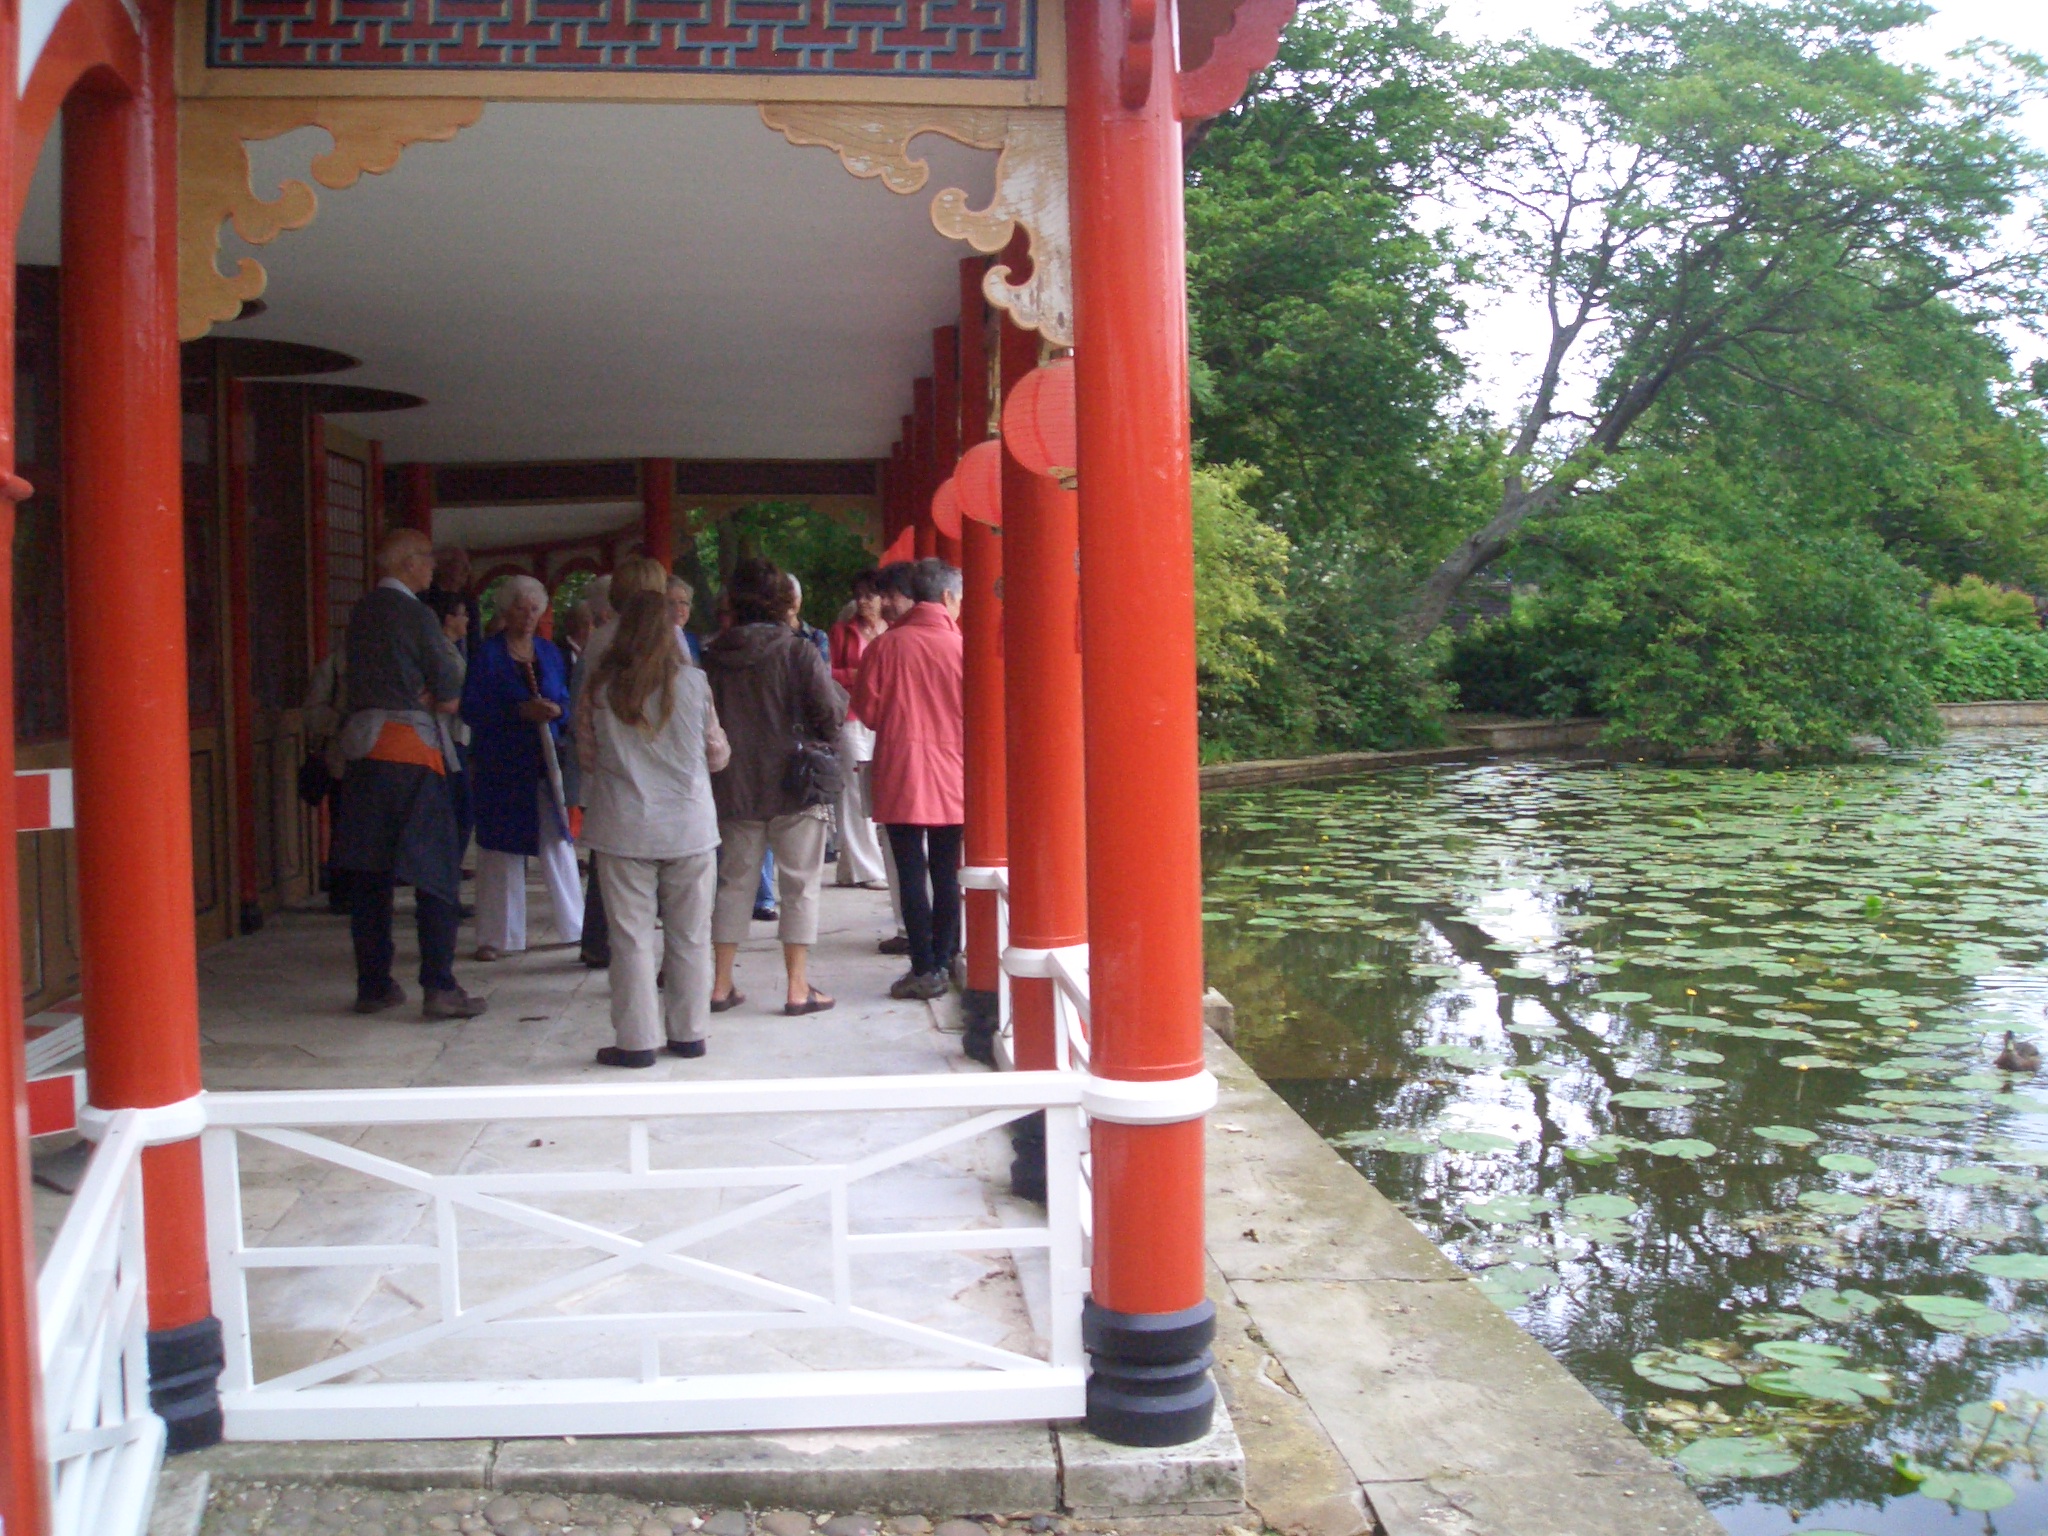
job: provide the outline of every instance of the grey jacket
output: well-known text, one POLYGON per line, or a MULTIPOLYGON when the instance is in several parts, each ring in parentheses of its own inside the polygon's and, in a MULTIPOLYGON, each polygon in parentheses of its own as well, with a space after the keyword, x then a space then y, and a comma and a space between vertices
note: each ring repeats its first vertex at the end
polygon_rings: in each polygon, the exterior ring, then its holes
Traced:
POLYGON ((347 634, 348 701, 351 712, 372 709, 394 712, 421 710, 423 692, 430 692, 437 703, 461 698, 462 666, 452 647, 445 642, 439 619, 427 605, 411 594, 382 584, 359 599, 351 613, 347 634))
POLYGON ((734 627, 704 644, 703 666, 711 685, 718 718, 731 744, 731 761, 711 779, 720 820, 764 821, 804 809, 784 787, 784 776, 798 739, 834 746, 846 711, 847 694, 831 678, 827 664, 813 645, 783 624, 757 623, 734 627))

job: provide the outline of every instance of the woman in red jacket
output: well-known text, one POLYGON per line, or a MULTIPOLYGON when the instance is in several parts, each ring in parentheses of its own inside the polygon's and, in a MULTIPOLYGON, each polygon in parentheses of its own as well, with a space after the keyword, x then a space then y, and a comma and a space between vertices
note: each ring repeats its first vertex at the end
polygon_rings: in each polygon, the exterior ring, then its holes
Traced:
MULTIPOLYGON (((867 770, 874 751, 875 733, 850 710, 838 742, 841 759, 848 768, 836 806, 840 850, 835 879, 838 885, 878 889, 886 883, 886 871, 877 829, 871 814, 867 770)), ((830 672, 835 682, 852 693, 867 646, 888 628, 881 614, 881 597, 872 570, 863 572, 852 582, 853 613, 830 626, 830 672)))

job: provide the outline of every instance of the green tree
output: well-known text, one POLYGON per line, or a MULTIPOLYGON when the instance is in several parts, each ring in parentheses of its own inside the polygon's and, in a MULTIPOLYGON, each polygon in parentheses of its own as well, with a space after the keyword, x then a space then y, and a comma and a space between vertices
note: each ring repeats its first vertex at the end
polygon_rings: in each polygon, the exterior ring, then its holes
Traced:
POLYGON ((2040 250, 2002 243, 2001 226, 2048 168, 2015 131, 2015 114, 2036 89, 2038 61, 1983 55, 1978 72, 1962 81, 1889 60, 1884 45, 1931 13, 1908 0, 1652 0, 1638 5, 1606 0, 1592 42, 1579 49, 1523 41, 1487 60, 1471 79, 1475 95, 1495 103, 1495 134, 1466 165, 1466 181, 1488 205, 1486 266, 1532 292, 1548 320, 1548 337, 1522 415, 1504 448, 1499 502, 1483 527, 1465 537, 1424 580, 1403 621, 1411 639, 1430 633, 1469 577, 1501 557, 1524 526, 1613 481, 1613 461, 1676 383, 1712 368, 1778 394, 1799 389, 1791 365, 1887 327, 1902 336, 1928 307, 1946 302, 1981 322, 2037 304, 2040 250))
POLYGON ((1463 275, 1447 234, 1431 229, 1425 206, 1441 188, 1446 150, 1465 132, 1456 47, 1411 0, 1392 0, 1366 12, 1328 1, 1303 7, 1283 39, 1279 57, 1234 110, 1210 125, 1189 158, 1186 202, 1195 375, 1194 426, 1210 460, 1257 467, 1253 499, 1297 543, 1328 536, 1372 544, 1398 581, 1416 556, 1433 561, 1471 515, 1465 463, 1441 442, 1453 429, 1444 407, 1463 375, 1448 337, 1460 317, 1454 288, 1463 275))
POLYGON ((1198 682, 1205 701, 1212 709, 1242 694, 1273 661, 1272 646, 1284 636, 1289 544, 1285 534, 1261 521, 1241 493, 1257 479, 1257 471, 1244 466, 1202 466, 1194 470, 1192 493, 1198 682))

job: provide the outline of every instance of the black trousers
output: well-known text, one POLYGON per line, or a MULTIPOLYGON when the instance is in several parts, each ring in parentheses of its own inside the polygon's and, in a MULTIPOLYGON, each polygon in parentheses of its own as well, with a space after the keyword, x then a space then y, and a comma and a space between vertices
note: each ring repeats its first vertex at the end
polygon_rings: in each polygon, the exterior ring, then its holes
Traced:
POLYGON ((963 826, 889 824, 886 828, 897 867, 913 971, 921 975, 948 970, 960 949, 961 907, 959 879, 963 826))
MULTIPOLYGON (((358 972, 358 996, 366 1001, 383 995, 392 981, 394 880, 391 875, 350 870, 347 877, 351 906, 351 927, 358 972)), ((419 982, 424 991, 454 990, 457 984, 452 971, 460 917, 459 906, 424 890, 416 890, 416 928, 421 956, 419 982)))

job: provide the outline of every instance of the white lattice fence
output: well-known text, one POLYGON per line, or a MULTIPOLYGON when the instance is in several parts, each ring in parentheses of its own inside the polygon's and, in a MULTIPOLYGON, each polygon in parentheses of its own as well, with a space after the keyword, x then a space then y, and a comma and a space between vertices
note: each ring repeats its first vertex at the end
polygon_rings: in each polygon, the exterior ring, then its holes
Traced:
POLYGON ((148 1405, 146 1297, 141 1169, 144 1134, 136 1111, 112 1115, 39 1275, 37 1287, 39 1343, 52 1489, 53 1536, 134 1536, 145 1527, 164 1447, 164 1425, 148 1405))
POLYGON ((228 1348, 222 1395, 230 1439, 604 1434, 963 1422, 1078 1416, 1084 1406, 1079 1304, 1086 1287, 1080 1194, 1082 1080, 1071 1071, 748 1082, 211 1094, 204 1143, 215 1302, 228 1348), (862 1224, 865 1191, 948 1156, 1038 1110, 1046 1111, 1052 1195, 1042 1225, 946 1225, 862 1224), (411 1289, 432 1300, 412 1315, 342 1336, 322 1357, 259 1377, 251 1279, 268 1273, 367 1270, 425 1277, 411 1289), (988 1251, 1043 1257, 1050 1281, 1040 1351, 902 1315, 889 1281, 864 1271, 988 1251), (302 1244, 248 1241, 244 1213, 243 1146, 253 1141, 270 1157, 325 1165, 342 1188, 399 1191, 403 1241, 302 1244), (488 1125, 505 1147, 507 1129, 548 1131, 577 1146, 588 1166, 523 1170, 515 1153, 437 1171, 336 1137, 337 1129, 488 1125), (632 1373, 524 1376, 419 1363, 516 1341, 637 1363, 632 1373), (691 1135, 715 1124, 755 1127, 784 1160, 706 1163, 691 1158, 691 1135), (855 1153, 791 1155, 775 1127, 817 1128, 828 1120, 841 1129, 818 1145, 856 1145, 855 1153), (716 1369, 765 1339, 780 1343, 782 1368, 716 1369), (530 1271, 506 1279, 507 1233, 530 1254, 530 1271))

